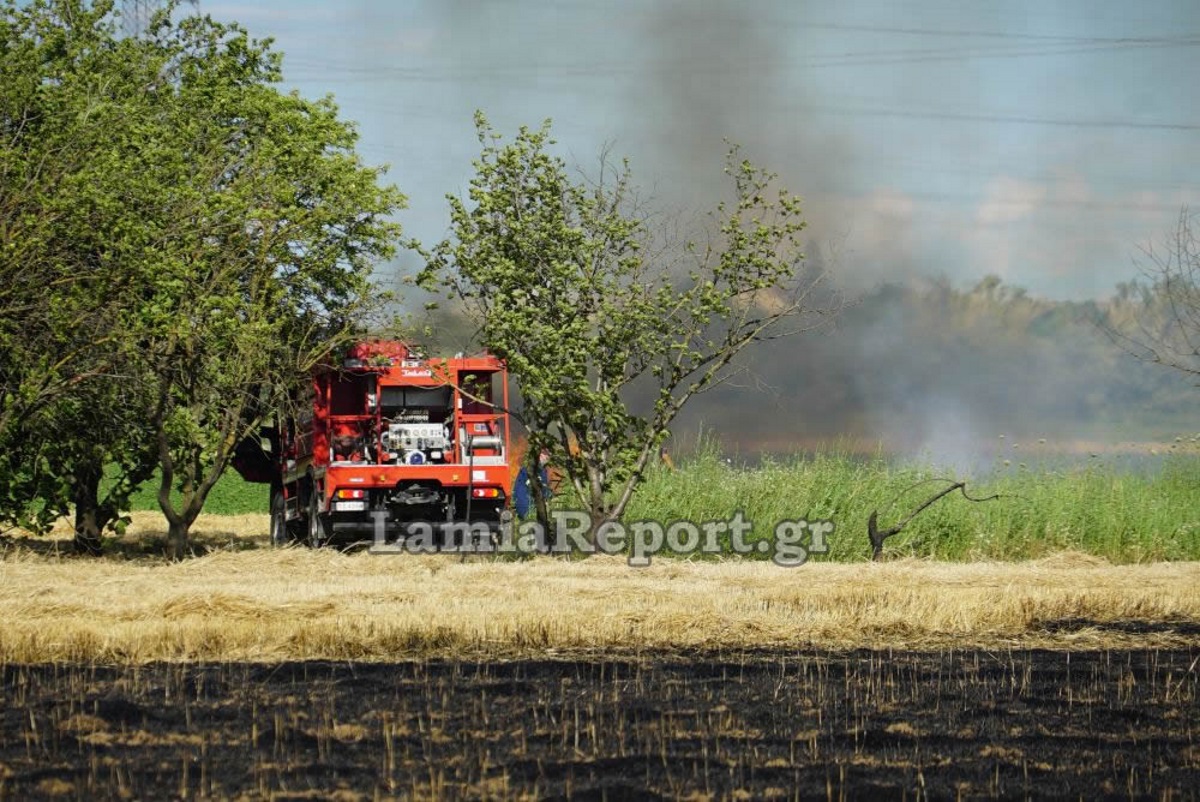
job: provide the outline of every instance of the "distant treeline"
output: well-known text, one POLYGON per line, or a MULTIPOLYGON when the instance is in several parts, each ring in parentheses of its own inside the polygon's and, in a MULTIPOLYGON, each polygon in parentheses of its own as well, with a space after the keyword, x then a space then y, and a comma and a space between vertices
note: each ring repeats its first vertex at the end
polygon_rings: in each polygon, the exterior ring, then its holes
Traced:
POLYGON ((1037 298, 990 275, 971 289, 959 289, 944 280, 882 285, 862 295, 831 330, 762 345, 746 363, 744 380, 697 401, 688 418, 693 426, 701 422, 724 438, 751 445, 811 438, 850 437, 880 440, 910 448, 951 439, 993 438, 1002 433, 1027 437, 1124 439, 1167 436, 1200 430, 1199 390, 1190 376, 1131 357, 1105 332, 1161 325, 1167 314, 1156 289, 1135 283, 1121 284, 1112 298, 1101 302, 1066 302, 1037 298))
MULTIPOLYGON (((1006 433, 1009 437, 1116 441, 1193 435, 1200 430, 1200 390, 1190 376, 1130 356, 1106 331, 1162 327, 1168 319, 1161 295, 1152 286, 1131 282, 1119 285, 1111 298, 1100 301, 1057 301, 1033 296, 990 275, 967 290, 941 278, 883 284, 859 294, 833 325, 824 330, 759 345, 742 360, 743 374, 699 398, 685 411, 675 433, 687 441, 699 427, 742 452, 781 451, 842 438, 908 450, 955 451, 1006 433)), ((432 323, 438 348, 469 348, 470 335, 459 320, 442 317, 432 323)))

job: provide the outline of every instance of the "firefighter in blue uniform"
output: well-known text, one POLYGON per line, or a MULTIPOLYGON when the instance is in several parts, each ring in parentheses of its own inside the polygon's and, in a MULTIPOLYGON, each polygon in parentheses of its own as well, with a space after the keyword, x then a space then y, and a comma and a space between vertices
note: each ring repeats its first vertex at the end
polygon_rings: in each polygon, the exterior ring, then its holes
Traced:
MULTIPOLYGON (((513 500, 514 510, 519 518, 526 518, 533 509, 534 505, 532 490, 527 466, 522 466, 516 477, 513 489, 513 500)), ((548 471, 549 454, 543 450, 539 455, 538 463, 541 486, 548 501, 552 494, 548 471)))

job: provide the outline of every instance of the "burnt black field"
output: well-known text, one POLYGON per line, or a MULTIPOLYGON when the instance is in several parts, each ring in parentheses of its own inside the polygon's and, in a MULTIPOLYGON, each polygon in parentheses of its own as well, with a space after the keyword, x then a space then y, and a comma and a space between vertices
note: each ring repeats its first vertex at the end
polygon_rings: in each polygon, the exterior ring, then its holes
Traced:
POLYGON ((1192 799, 1200 796, 1200 648, 1173 651, 803 652, 498 662, 159 664, 136 667, 10 665, 0 668, 0 798, 126 799, 499 798, 577 799, 734 798, 993 798, 1192 799))

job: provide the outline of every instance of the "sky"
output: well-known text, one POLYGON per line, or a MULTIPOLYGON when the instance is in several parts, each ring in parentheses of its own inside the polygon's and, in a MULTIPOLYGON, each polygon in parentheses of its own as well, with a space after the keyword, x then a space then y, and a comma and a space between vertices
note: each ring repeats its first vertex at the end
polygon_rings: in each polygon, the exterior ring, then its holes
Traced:
MULTIPOLYGON (((410 199, 400 218, 408 234, 431 243, 447 234, 447 194, 464 195, 479 148, 471 118, 477 108, 505 135, 550 118, 561 155, 589 171, 603 150, 629 158, 636 181, 665 209, 700 214, 727 191, 720 167, 730 140, 804 199, 809 241, 853 286, 932 274, 967 288, 989 273, 1050 299, 1103 298, 1135 274, 1139 248, 1165 235, 1184 205, 1200 206, 1200 4, 1190 0, 1019 0, 1001 3, 966 0, 850 0, 840 3, 776 0, 607 0, 414 1, 200 0, 201 11, 223 20, 236 20, 283 51, 286 85, 306 96, 334 95, 345 117, 360 124, 362 154, 370 164, 390 163, 389 176, 410 199)), ((411 254, 393 267, 402 273, 416 266, 411 254)))

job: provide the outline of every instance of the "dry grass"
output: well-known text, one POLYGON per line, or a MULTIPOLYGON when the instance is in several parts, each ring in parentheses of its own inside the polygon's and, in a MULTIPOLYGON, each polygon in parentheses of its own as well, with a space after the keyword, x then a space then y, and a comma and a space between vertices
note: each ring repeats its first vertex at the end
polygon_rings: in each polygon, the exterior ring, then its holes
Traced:
MULTIPOLYGON (((269 515, 257 513, 240 514, 200 514, 191 530, 191 537, 201 550, 232 547, 253 548, 268 545, 269 515)), ((129 514, 131 521, 125 537, 112 540, 118 551, 127 554, 132 552, 153 555, 159 546, 165 547, 166 525, 162 514, 157 511, 136 511, 129 514)), ((17 550, 28 549, 45 553, 58 551, 69 555, 73 524, 71 518, 60 518, 46 537, 34 537, 19 529, 0 534, 0 549, 7 545, 17 550)))
POLYGON ((235 547, 261 537, 263 519, 201 523, 209 542, 236 544, 178 564, 150 558, 86 560, 11 547, 0 562, 0 662, 89 661, 348 659, 388 660, 429 656, 511 657, 625 651, 806 647, 858 648, 1037 647, 1081 649, 1128 646, 1176 646, 1200 643, 1200 562, 1113 566, 1087 555, 1061 554, 1035 562, 954 564, 911 560, 879 564, 813 564, 786 570, 761 561, 691 562, 661 559, 647 569, 632 569, 619 558, 595 557, 581 562, 544 557, 524 562, 462 561, 452 555, 390 556, 235 547))

